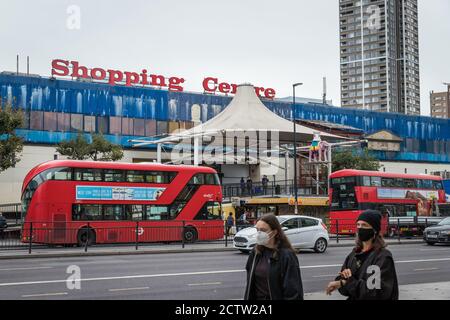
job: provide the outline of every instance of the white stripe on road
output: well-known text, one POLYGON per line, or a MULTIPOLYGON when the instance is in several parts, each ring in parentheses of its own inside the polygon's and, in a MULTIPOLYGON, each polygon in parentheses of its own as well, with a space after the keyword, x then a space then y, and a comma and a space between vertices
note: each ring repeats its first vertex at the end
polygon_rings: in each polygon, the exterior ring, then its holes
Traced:
MULTIPOLYGON (((192 272, 180 273, 161 274, 145 275, 119 276, 115 277, 89 278, 81 279, 82 282, 93 281, 118 280, 127 279, 157 278, 162 277, 184 276, 201 275, 221 274, 242 273, 246 270, 217 270, 215 271, 192 272)), ((0 283, 0 287, 41 284, 64 283, 68 280, 54 280, 38 281, 22 282, 4 283, 0 283)), ((434 262, 439 262, 450 261, 450 258, 443 258, 439 259, 432 259, 414 260, 396 261, 396 263, 411 263, 434 262)), ((343 265, 341 264, 335 264, 331 265, 326 265, 304 266, 301 267, 302 270, 307 269, 329 268, 340 267, 343 265)))
POLYGON ((223 283, 221 282, 212 282, 208 283, 201 283, 189 284, 186 285, 190 286, 203 286, 216 285, 220 285, 223 283))
POLYGON ((62 293, 48 293, 38 294, 26 295, 22 295, 23 298, 38 297, 53 296, 57 296, 66 295, 69 293, 65 292, 60 292, 62 293))
POLYGON ((123 288, 113 289, 109 289, 110 292, 127 291, 140 290, 146 290, 150 288, 148 287, 139 287, 135 288, 123 288))
POLYGON ((0 271, 13 271, 30 270, 34 270, 47 269, 51 269, 54 267, 28 267, 24 268, 14 268, 0 269, 0 271))
POLYGON ((414 271, 428 271, 439 270, 439 268, 425 268, 421 269, 414 269, 414 271))

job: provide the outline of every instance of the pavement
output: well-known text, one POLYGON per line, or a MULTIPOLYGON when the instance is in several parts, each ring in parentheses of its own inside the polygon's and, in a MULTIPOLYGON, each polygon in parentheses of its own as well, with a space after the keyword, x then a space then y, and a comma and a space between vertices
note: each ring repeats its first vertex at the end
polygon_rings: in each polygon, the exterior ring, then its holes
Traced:
MULTIPOLYGON (((450 282, 439 282, 435 283, 426 283, 407 285, 399 285, 399 300, 450 300, 450 282)), ((333 293, 330 297, 323 292, 317 292, 315 293, 309 293, 305 294, 305 300, 346 300, 346 298, 337 293, 333 293)))
MULTIPOLYGON (((246 281, 245 265, 249 256, 236 251, 217 251, 215 252, 196 252, 170 253, 158 255, 125 255, 36 258, 32 259, 5 259, 1 261, 0 272, 0 299, 25 300, 35 299, 94 300, 102 299, 113 300, 135 299, 140 300, 242 300, 246 281)), ((423 244, 393 245, 390 249, 394 257, 400 288, 400 300, 450 299, 450 246, 439 245, 432 247, 423 244)), ((337 292, 330 297, 325 296, 324 291, 329 281, 333 281, 350 249, 347 247, 333 247, 323 254, 318 254, 306 251, 298 254, 306 300, 339 300, 344 299, 337 292)))
MULTIPOLYGON (((124 255, 137 254, 158 254, 200 252, 215 252, 236 251, 230 239, 226 247, 224 241, 214 242, 210 243, 206 242, 191 244, 186 244, 183 249, 181 243, 169 244, 140 244, 137 251, 134 244, 109 246, 98 245, 89 247, 86 253, 83 248, 77 247, 68 248, 60 247, 49 248, 48 246, 33 245, 31 255, 28 251, 28 246, 24 245, 19 248, 2 248, 0 245, 0 260, 17 258, 16 259, 43 257, 66 257, 89 256, 124 255)), ((390 246, 416 244, 423 244, 423 239, 401 239, 400 243, 397 239, 387 239, 386 242, 390 246)), ((354 247, 354 239, 341 239, 338 244, 335 239, 331 239, 327 248, 354 247)))

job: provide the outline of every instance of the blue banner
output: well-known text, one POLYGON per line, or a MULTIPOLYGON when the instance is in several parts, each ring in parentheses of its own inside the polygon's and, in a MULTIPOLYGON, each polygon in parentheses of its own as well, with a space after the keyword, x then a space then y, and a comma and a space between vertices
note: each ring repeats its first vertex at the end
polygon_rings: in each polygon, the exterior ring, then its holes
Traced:
POLYGON ((76 200, 112 200, 145 201, 155 201, 159 199, 159 198, 165 190, 165 188, 155 188, 133 187, 122 187, 90 186, 76 186, 76 200))

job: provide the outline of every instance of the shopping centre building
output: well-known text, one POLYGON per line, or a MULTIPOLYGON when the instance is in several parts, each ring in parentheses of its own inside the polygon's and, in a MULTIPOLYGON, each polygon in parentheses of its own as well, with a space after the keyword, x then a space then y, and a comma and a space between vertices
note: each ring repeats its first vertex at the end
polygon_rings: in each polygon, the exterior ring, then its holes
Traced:
MULTIPOLYGON (((102 132, 109 141, 122 145, 125 149, 125 157, 120 161, 133 162, 153 162, 156 158, 156 145, 148 145, 136 149, 131 141, 151 137, 157 139, 181 129, 188 129, 212 119, 224 110, 231 101, 233 86, 221 86, 230 90, 230 95, 207 93, 194 93, 168 89, 162 86, 151 87, 139 84, 121 82, 112 84, 105 81, 86 80, 36 76, 2 72, 0 76, 0 99, 25 110, 25 124, 16 132, 24 138, 25 145, 21 160, 17 166, 0 174, 0 203, 14 203, 20 201, 20 189, 23 178, 30 169, 38 164, 61 156, 56 154, 55 145, 61 141, 74 138, 78 132, 102 132)), ((369 148, 382 163, 384 171, 407 173, 450 173, 450 120, 348 109, 312 103, 296 103, 295 118, 303 125, 340 135, 349 134, 363 137, 369 141, 369 148)), ((239 182, 240 178, 250 176, 259 181, 260 175, 256 165, 250 170, 248 165, 236 163, 223 165, 219 168, 224 183, 239 182)), ((274 91, 260 88, 260 96, 265 106, 284 119, 292 119, 293 106, 289 102, 273 99, 274 91)), ((283 180, 287 172, 281 172, 273 178, 283 180)), ((165 153, 162 161, 167 161, 170 155, 165 153)), ((289 172, 290 179, 294 176, 289 172)))

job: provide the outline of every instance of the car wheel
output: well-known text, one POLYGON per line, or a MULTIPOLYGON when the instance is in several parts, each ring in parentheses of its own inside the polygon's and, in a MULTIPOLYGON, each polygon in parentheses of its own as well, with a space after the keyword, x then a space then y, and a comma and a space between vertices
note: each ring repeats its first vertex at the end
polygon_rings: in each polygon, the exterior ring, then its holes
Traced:
POLYGON ((326 239, 322 238, 319 238, 315 243, 314 250, 315 252, 320 253, 324 253, 326 251, 327 247, 327 243, 326 239))
POLYGON ((427 241, 427 244, 431 246, 435 245, 437 243, 435 242, 427 241))

